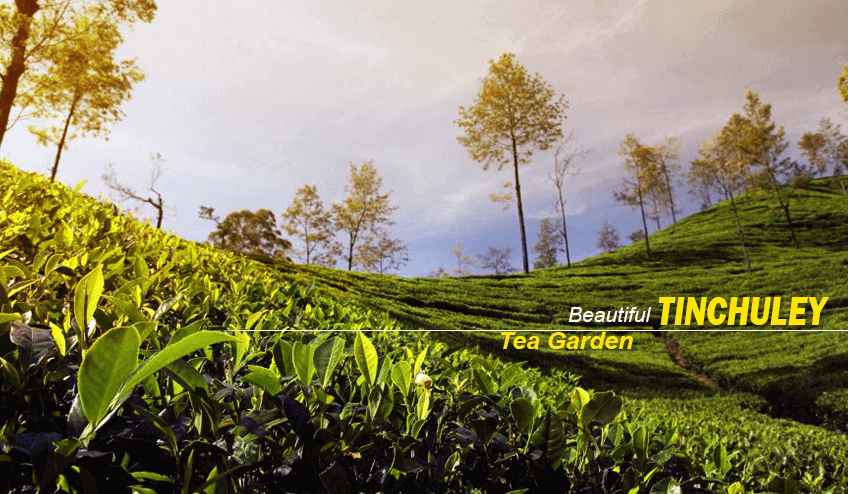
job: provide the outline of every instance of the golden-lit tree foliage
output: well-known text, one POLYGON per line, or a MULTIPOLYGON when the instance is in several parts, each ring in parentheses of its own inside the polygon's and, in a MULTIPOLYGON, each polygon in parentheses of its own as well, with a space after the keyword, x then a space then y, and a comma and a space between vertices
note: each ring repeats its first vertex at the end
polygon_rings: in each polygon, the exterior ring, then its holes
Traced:
POLYGON ((0 145, 8 129, 13 107, 18 105, 20 112, 12 124, 20 118, 22 113, 34 102, 33 97, 38 89, 38 76, 56 69, 56 65, 68 60, 57 55, 57 51, 74 50, 77 43, 84 43, 90 32, 81 37, 78 20, 82 17, 88 17, 91 26, 112 25, 131 25, 138 21, 149 22, 154 18, 157 7, 154 0, 15 0, 11 5, 7 3, 0 4, 0 65, 2 69, 2 80, 0 86, 0 145))
POLYGON ((645 209, 650 197, 655 189, 662 186, 663 182, 660 178, 659 169, 657 165, 656 149, 642 143, 634 134, 627 134, 620 144, 618 153, 624 159, 623 166, 625 176, 621 188, 614 193, 615 200, 631 207, 631 209, 639 208, 643 225, 643 230, 646 234, 646 250, 648 258, 651 259, 650 243, 647 237, 648 232, 647 221, 648 214, 645 209))
POLYGON ((848 63, 846 63, 843 68, 843 71, 840 75, 837 80, 837 87, 840 91, 841 99, 847 103, 848 103, 848 63))
POLYGON ((282 226, 287 234, 302 241, 304 248, 295 250, 296 254, 300 256, 306 264, 335 265, 332 249, 332 213, 325 209, 317 191, 317 186, 307 184, 297 190, 292 203, 282 215, 281 220, 282 226))
MULTIPOLYGON (((554 90, 537 74, 531 77, 512 53, 505 53, 497 60, 491 60, 488 75, 483 79, 481 88, 473 105, 468 108, 460 105, 459 112, 460 118, 455 121, 465 134, 457 138, 475 161, 482 163, 484 171, 495 165, 499 171, 511 163, 514 173, 514 188, 520 226, 524 273, 529 273, 529 266, 524 216, 519 177, 519 165, 528 164, 534 150, 546 150, 562 136, 561 124, 567 104, 563 96, 557 98, 554 90)), ((495 200, 511 201, 511 194, 493 196, 495 200)))
POLYGON ((390 220, 390 215, 396 210, 397 206, 392 206, 389 199, 390 193, 382 194, 380 190, 383 179, 378 174, 377 170, 372 161, 366 161, 359 168, 350 163, 350 173, 349 182, 343 190, 349 195, 341 203, 332 205, 334 226, 337 233, 343 232, 347 234, 347 252, 345 256, 349 270, 352 270, 355 258, 355 250, 358 243, 367 234, 376 232, 381 225, 389 226, 395 223, 390 220))
POLYGON ((65 43, 51 46, 47 55, 51 63, 47 71, 33 76, 33 91, 24 98, 33 109, 32 117, 43 120, 59 121, 55 124, 44 126, 29 125, 28 130, 37 136, 37 142, 42 145, 57 145, 57 150, 51 174, 51 180, 55 180, 62 152, 67 142, 81 135, 99 136, 108 134, 108 124, 118 122, 124 115, 120 108, 122 102, 129 99, 133 85, 143 80, 145 76, 132 60, 114 61, 115 51, 123 40, 116 25, 95 18, 96 12, 91 12, 91 16, 81 15, 73 20, 74 43, 65 43), (69 133, 72 126, 77 132, 69 133))

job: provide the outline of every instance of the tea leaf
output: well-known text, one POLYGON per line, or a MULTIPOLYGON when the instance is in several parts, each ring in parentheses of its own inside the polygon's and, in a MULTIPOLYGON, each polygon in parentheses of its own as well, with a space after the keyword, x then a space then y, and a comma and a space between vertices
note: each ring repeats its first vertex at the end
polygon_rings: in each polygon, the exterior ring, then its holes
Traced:
POLYGON ((92 319, 104 287, 104 281, 102 271, 102 266, 98 265, 95 269, 84 276, 76 285, 74 299, 74 312, 78 327, 82 330, 88 326, 88 322, 92 319))
POLYGON ((581 423, 584 429, 593 423, 597 423, 605 425, 613 420, 620 413, 622 405, 622 399, 614 395, 612 391, 595 392, 587 403, 585 403, 579 415, 581 423))
POLYGON ((206 330, 202 330, 191 334, 176 342, 171 344, 141 364, 124 386, 122 395, 130 393, 134 388, 146 378, 174 361, 198 350, 213 344, 235 340, 234 336, 222 332, 206 330))
POLYGON ((408 361, 401 361, 394 365, 392 372, 392 380, 404 395, 408 394, 412 381, 411 366, 408 361))
POLYGON ((354 344, 354 354, 357 365, 360 371, 365 378, 369 385, 373 386, 377 378, 378 362, 378 357, 375 348, 369 339, 362 332, 358 332, 354 344))
POLYGON ((510 404, 511 415, 516 422, 518 429, 522 432, 528 432, 533 423, 534 415, 534 408, 531 400, 522 397, 515 400, 510 404))
POLYGON ((319 380, 322 386, 329 386, 332 375, 342 358, 344 347, 344 339, 336 337, 331 337, 316 348, 315 349, 313 359, 314 366, 317 372, 319 380))
POLYGON ((292 358, 296 373, 298 378, 303 384, 308 386, 311 382, 315 369, 313 361, 313 355, 314 347, 302 343, 298 341, 294 343, 292 354, 292 358))
POLYGON ((78 381, 80 398, 83 411, 90 424, 97 425, 109 410, 112 399, 117 395, 126 379, 137 366, 140 339, 135 329, 126 327, 113 328, 97 339, 85 354, 80 367, 78 381))
POLYGON ((248 374, 241 378, 242 381, 264 388, 269 393, 272 395, 276 395, 280 393, 282 386, 279 377, 270 369, 258 366, 250 366, 248 374))

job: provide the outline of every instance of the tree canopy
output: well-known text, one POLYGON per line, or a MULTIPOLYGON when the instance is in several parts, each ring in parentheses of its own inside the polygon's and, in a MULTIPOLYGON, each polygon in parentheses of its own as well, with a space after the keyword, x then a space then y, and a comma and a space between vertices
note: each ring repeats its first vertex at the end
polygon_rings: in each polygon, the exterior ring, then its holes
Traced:
POLYGON ((356 251, 357 262, 362 266, 365 271, 386 274, 397 270, 409 261, 408 248, 400 239, 392 237, 386 229, 379 229, 371 232, 364 242, 357 246, 356 251))
POLYGON ((604 219, 601 230, 598 233, 599 239, 596 245, 606 253, 612 252, 620 247, 619 238, 619 234, 617 230, 608 219, 604 219))
POLYGON ((478 262, 481 268, 494 271, 495 274, 508 274, 513 273, 517 270, 513 266, 510 260, 512 252, 512 248, 507 246, 503 248, 489 247, 486 253, 478 257, 478 262))
POLYGON ((825 175, 830 168, 836 176, 842 173, 842 161, 848 160, 848 139, 841 133, 839 124, 834 124, 829 118, 820 119, 818 132, 810 132, 804 133, 798 143, 801 152, 807 160, 810 166, 806 171, 812 175, 825 175))
POLYGON ((134 84, 143 80, 144 76, 133 60, 114 61, 114 52, 122 41, 122 37, 116 25, 84 14, 74 19, 75 43, 52 45, 47 54, 52 63, 47 71, 33 76, 34 86, 33 92, 27 96, 29 104, 34 108, 32 116, 44 120, 58 120, 59 123, 43 126, 30 125, 28 129, 36 135, 38 144, 58 146, 50 180, 55 180, 62 151, 67 141, 77 137, 77 133, 68 133, 72 126, 83 136, 89 135, 96 136, 109 134, 107 124, 119 121, 124 116, 119 107, 122 102, 129 99, 134 84))
POLYGON ((283 228, 289 236, 299 239, 302 243, 302 247, 294 251, 307 264, 313 263, 325 265, 335 265, 332 249, 332 213, 325 209, 317 191, 317 186, 307 184, 298 189, 292 203, 282 215, 281 219, 283 228))
POLYGON ((217 224, 217 228, 209 236, 209 241, 217 247, 247 254, 262 255, 270 257, 284 258, 286 250, 290 249, 291 243, 282 237, 276 226, 276 220, 273 212, 267 209, 260 209, 256 211, 244 210, 230 213, 224 220, 217 224))
MULTIPOLYGON (((14 5, 0 4, 0 65, 3 69, 2 83, 0 87, 0 145, 8 129, 12 108, 17 104, 21 111, 37 102, 37 94, 44 79, 41 75, 51 72, 70 72, 68 67, 58 68, 66 63, 80 64, 79 57, 69 55, 87 44, 86 39, 108 30, 107 26, 131 25, 137 22, 150 22, 154 18, 157 7, 153 0, 85 0, 74 2, 67 0, 15 0, 14 5), (79 21, 88 18, 88 25, 79 21), (17 98, 21 92, 26 98, 17 98), (87 29, 79 30, 85 25, 87 29)), ((107 52, 111 42, 107 40, 104 46, 107 52)), ((115 40, 114 35, 110 34, 107 38, 115 40)))
POLYGON ((848 103, 848 63, 846 63, 843 68, 843 71, 840 75, 837 80, 837 87, 840 91, 841 99, 847 103, 848 103))

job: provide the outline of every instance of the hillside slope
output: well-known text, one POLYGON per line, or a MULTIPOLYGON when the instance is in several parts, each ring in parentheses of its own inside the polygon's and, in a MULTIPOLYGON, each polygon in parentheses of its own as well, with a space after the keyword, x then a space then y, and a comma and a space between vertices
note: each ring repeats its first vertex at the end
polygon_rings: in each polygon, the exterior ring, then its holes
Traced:
MULTIPOLYGON (((91 485, 104 492, 352 492, 550 492, 680 492, 773 491, 846 492, 848 439, 841 433, 774 417, 790 392, 783 371, 805 382, 821 425, 838 420, 845 398, 839 389, 844 345, 824 331, 799 335, 747 333, 728 350, 724 333, 679 333, 660 327, 655 313, 645 326, 603 326, 606 331, 634 332, 633 351, 503 351, 499 331, 568 332, 602 327, 567 323, 569 306, 597 309, 654 305, 658 296, 775 294, 840 297, 845 276, 845 206, 821 184, 798 194, 797 207, 803 249, 796 252, 772 240, 782 234, 779 221, 757 223, 759 203, 746 204, 755 270, 745 275, 732 251, 732 237, 703 225, 722 220, 719 209, 685 219, 674 230, 653 235, 657 257, 646 263, 637 245, 577 265, 520 276, 412 280, 250 259, 169 236, 62 186, 0 162, 0 481, 0 490, 11 492, 92 492, 91 485), (672 361, 656 332, 678 340, 687 358, 720 383, 721 391, 706 388, 672 361), (625 403, 600 389, 615 389, 625 394, 625 403), (702 255, 686 251, 717 251, 714 261, 702 255), (815 232, 824 224, 833 225, 826 235, 815 232), (574 389, 575 381, 598 392, 574 389), (729 350, 746 358, 727 359, 729 350)), ((845 309, 838 303, 823 312, 821 329, 839 329, 845 309)))
POLYGON ((752 262, 752 273, 747 273, 729 204, 723 203, 690 216, 650 236, 653 256, 649 262, 643 242, 575 264, 572 268, 560 267, 532 272, 529 276, 472 276, 455 279, 410 279, 342 272, 307 266, 297 268, 318 281, 330 292, 385 311, 411 327, 433 330, 486 331, 478 333, 436 333, 436 337, 450 341, 471 342, 497 354, 530 361, 541 367, 556 366, 580 373, 589 385, 624 390, 642 388, 647 382, 652 391, 667 388, 672 393, 681 387, 699 388, 699 383, 673 363, 658 335, 663 334, 680 344, 688 367, 697 368, 725 388, 757 392, 772 399, 802 390, 805 400, 815 400, 819 395, 848 386, 844 363, 848 362, 848 342, 838 330, 848 330, 848 198, 828 179, 819 179, 804 188, 789 188, 783 192, 792 197, 790 206, 801 249, 792 247, 783 213, 774 209, 764 193, 752 193, 739 199, 740 213, 752 262), (673 309, 668 325, 662 326, 660 297, 763 297, 781 297, 780 317, 788 317, 791 297, 828 297, 817 326, 696 326, 674 325, 673 309), (634 350, 630 352, 503 349, 502 331, 569 332, 589 330, 646 331, 634 334, 634 350), (622 307, 652 308, 650 320, 643 324, 567 322, 573 306, 589 310, 615 311, 622 307), (738 329, 759 330, 763 332, 719 332, 738 329))

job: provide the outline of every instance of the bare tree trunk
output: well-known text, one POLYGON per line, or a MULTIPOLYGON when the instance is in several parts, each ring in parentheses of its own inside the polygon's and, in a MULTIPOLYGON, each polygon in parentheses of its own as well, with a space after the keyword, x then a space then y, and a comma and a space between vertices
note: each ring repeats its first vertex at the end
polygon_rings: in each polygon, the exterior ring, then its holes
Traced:
POLYGON ((737 229, 746 263, 746 272, 749 273, 751 272, 751 268, 749 254, 745 243, 744 232, 742 228, 741 221, 739 217, 733 194, 729 193, 732 209, 736 223, 737 229))
POLYGON ((799 249, 799 242, 797 239, 794 228, 794 224, 791 218, 788 204, 781 204, 782 208, 787 219, 788 224, 790 231, 790 235, 796 249, 799 249))
POLYGON ((639 202, 643 224, 644 232, 645 234, 646 248, 648 259, 651 260, 651 254, 649 242, 649 234, 647 226, 645 210, 644 209, 644 204, 641 185, 641 181, 638 168, 637 167, 636 173, 637 187, 639 198, 639 202))
POLYGON ((59 163, 69 127, 75 111, 76 106, 80 98, 75 94, 69 113, 67 117, 61 138, 58 144, 55 161, 51 173, 51 182, 55 181, 55 178, 57 174, 59 163))
POLYGON ((40 8, 37 0, 15 0, 17 11, 21 16, 12 39, 10 60, 2 77, 2 88, 0 88, 0 144, 1 146, 8 125, 9 119, 16 95, 20 78, 26 69, 25 60, 27 43, 30 33, 33 17, 40 8))
POLYGON ((161 226, 163 218, 164 206, 162 197, 157 192, 158 198, 158 203, 154 205, 156 206, 158 211, 157 224, 157 229, 161 229, 161 226))
POLYGON ((566 221, 566 216, 564 210, 564 201, 562 195, 562 191, 560 187, 559 192, 559 204, 561 212, 562 222, 562 232, 564 240, 566 256, 567 256, 567 265, 570 269, 571 266, 569 247, 567 234, 566 221))
POLYGON ((525 228, 524 221, 523 208, 520 190, 518 162, 517 150, 515 138, 513 138, 512 141, 514 164, 515 186, 520 227, 523 268, 525 274, 529 274, 529 266, 525 228))
POLYGON ((790 236, 795 248, 799 250, 799 243, 795 234, 794 226, 790 214, 788 201, 784 201, 784 200, 779 187, 774 170, 767 162, 767 171, 771 180, 770 188, 771 187, 778 202, 786 217, 789 229, 790 229, 790 236))
POLYGON ((667 185, 671 210, 673 220, 673 224, 676 225, 676 216, 675 207, 673 199, 673 193, 667 168, 664 162, 661 168, 662 168, 667 185))

